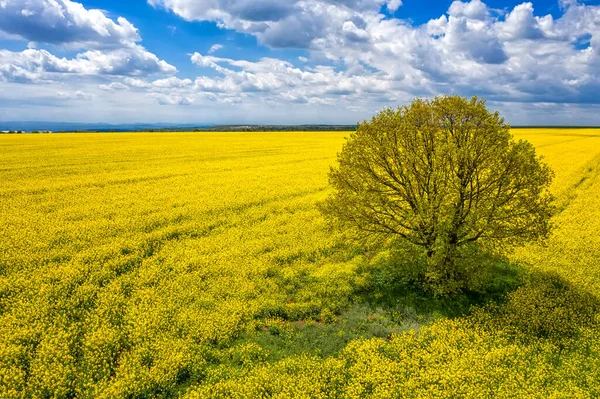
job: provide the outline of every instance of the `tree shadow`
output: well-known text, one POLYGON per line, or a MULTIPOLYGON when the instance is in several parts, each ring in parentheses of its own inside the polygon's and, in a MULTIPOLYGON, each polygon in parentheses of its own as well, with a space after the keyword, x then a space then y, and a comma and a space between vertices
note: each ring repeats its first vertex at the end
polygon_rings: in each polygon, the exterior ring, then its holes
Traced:
POLYGON ((567 341, 580 335, 582 329, 599 325, 600 300, 593 294, 571 283, 555 272, 534 271, 527 275, 524 285, 509 294, 503 303, 491 303, 476 310, 473 315, 473 321, 485 328, 495 331, 499 331, 518 341, 525 342, 540 340, 549 340, 561 346, 567 341))
POLYGON ((387 314, 401 314, 398 319, 417 326, 427 324, 440 317, 454 318, 470 316, 470 321, 490 330, 501 332, 519 341, 548 339, 558 343, 577 336, 582 329, 600 323, 600 300, 594 295, 568 281, 556 272, 541 271, 511 262, 505 258, 479 253, 474 260, 479 265, 470 288, 451 296, 436 296, 427 289, 423 277, 426 264, 417 260, 408 261, 392 256, 384 257, 375 262, 364 264, 358 271, 366 283, 355 292, 355 301, 387 314))
MULTIPOLYGON (((388 339, 393 335, 411 330, 416 331, 440 317, 460 317, 469 314, 472 307, 505 302, 508 294, 524 284, 526 272, 523 267, 511 263, 504 259, 488 257, 479 259, 483 266, 479 268, 477 289, 471 289, 452 296, 436 296, 426 289, 423 279, 424 270, 422 262, 411 260, 406 254, 380 256, 375 260, 363 259, 353 272, 348 282, 339 281, 339 285, 346 285, 351 281, 352 290, 348 291, 334 289, 323 297, 318 312, 298 315, 282 306, 276 309, 266 308, 256 316, 262 327, 249 338, 270 352, 269 359, 274 361, 293 355, 305 354, 327 357, 340 353, 350 341, 357 339, 379 338, 388 339), (333 293, 343 293, 343 298, 337 298, 333 293)), ((335 276, 326 275, 314 280, 308 280, 303 284, 314 289, 328 285, 335 276)))
MULTIPOLYGON (((576 336, 582 328, 593 324, 600 308, 598 299, 554 273, 533 271, 531 267, 513 263, 505 258, 480 253, 467 260, 473 273, 469 278, 468 288, 457 294, 445 296, 434 295, 428 288, 424 278, 426 263, 402 254, 385 254, 371 260, 363 259, 353 270, 348 280, 337 284, 353 286, 350 291, 333 289, 317 302, 309 302, 311 311, 298 314, 282 305, 274 309, 268 308, 255 316, 259 329, 250 334, 240 337, 240 342, 252 341, 268 352, 268 360, 274 361, 295 355, 305 355, 325 357, 338 355, 351 340, 375 338, 389 339, 392 335, 410 331, 416 331, 440 318, 466 318, 469 325, 480 327, 499 334, 506 334, 520 342, 541 339, 550 339, 557 342, 576 336)), ((307 279, 302 285, 305 293, 328 286, 340 276, 325 274, 307 279)))
POLYGON ((367 304, 371 307, 391 311, 405 311, 426 318, 447 317, 451 318, 463 316, 469 313, 472 307, 505 301, 509 293, 517 289, 525 283, 528 269, 505 258, 479 253, 476 257, 469 259, 471 275, 467 276, 469 281, 466 288, 455 294, 444 296, 436 295, 429 289, 425 278, 426 268, 426 260, 417 258, 410 259, 393 254, 382 257, 373 262, 365 263, 358 268, 357 272, 365 283, 355 291, 355 302, 367 304))

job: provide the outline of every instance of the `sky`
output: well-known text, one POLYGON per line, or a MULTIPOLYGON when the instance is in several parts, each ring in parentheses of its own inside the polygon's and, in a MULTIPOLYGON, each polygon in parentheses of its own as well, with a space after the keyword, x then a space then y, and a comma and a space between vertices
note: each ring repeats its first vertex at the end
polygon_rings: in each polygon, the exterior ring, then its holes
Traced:
POLYGON ((383 108, 408 104, 413 98, 441 95, 479 96, 487 100, 489 109, 498 110, 512 125, 600 125, 600 0, 535 0, 531 2, 488 0, 453 1, 431 0, 127 0, 0 0, 0 121, 52 121, 57 122, 245 124, 353 124, 368 118, 383 108))

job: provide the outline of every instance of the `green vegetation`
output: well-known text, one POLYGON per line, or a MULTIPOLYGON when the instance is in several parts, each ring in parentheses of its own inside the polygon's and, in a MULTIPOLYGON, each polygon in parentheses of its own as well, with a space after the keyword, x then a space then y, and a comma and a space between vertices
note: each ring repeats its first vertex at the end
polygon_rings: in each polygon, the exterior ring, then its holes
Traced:
POLYGON ((532 145, 526 141, 514 142, 509 127, 497 113, 491 114, 485 106, 485 102, 476 98, 469 100, 457 97, 438 97, 432 101, 416 100, 408 106, 385 110, 361 125, 349 138, 338 157, 338 166, 330 171, 330 181, 336 191, 322 207, 324 214, 342 228, 355 229, 356 235, 397 247, 399 241, 420 249, 420 253, 408 257, 426 256, 426 264, 422 271, 432 291, 443 295, 474 288, 479 284, 478 277, 486 263, 478 256, 479 247, 490 249, 509 248, 549 236, 552 197, 548 191, 553 175, 551 169, 539 160, 532 145))

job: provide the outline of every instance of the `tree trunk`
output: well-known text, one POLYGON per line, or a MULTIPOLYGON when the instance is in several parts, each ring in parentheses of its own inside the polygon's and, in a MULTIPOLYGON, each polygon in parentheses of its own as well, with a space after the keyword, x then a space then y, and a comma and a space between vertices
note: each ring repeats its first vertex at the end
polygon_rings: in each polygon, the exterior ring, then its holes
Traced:
POLYGON ((456 261, 458 247, 457 240, 451 237, 446 243, 440 247, 435 249, 431 248, 427 249, 428 270, 426 274, 426 278, 431 290, 436 294, 441 295, 447 295, 455 293, 461 290, 462 286, 461 282, 461 278, 456 261))

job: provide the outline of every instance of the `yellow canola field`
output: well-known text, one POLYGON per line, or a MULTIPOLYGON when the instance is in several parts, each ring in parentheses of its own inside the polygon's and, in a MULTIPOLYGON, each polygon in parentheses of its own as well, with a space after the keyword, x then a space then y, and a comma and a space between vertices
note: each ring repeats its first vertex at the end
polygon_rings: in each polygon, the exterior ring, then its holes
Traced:
MULTIPOLYGON (((509 295, 508 323, 498 322, 487 308, 457 318, 438 317, 419 330, 349 339, 346 346, 327 355, 309 351, 311 342, 305 343, 306 352, 274 354, 273 347, 293 345, 294 330, 308 325, 325 331, 358 304, 355 293, 369 284, 364 275, 364 257, 348 252, 341 238, 326 230, 315 204, 327 195, 327 172, 342 144, 345 133, 197 133, 14 135, 0 136, 0 398, 149 398, 153 397, 218 398, 433 398, 482 397, 591 398, 600 396, 600 328, 577 315, 582 309, 563 298, 593 300, 600 295, 600 129, 515 129, 516 137, 530 140, 557 173, 553 187, 560 211, 555 218, 556 230, 549 242, 518 249, 510 258, 529 270, 557 273, 566 287, 558 300, 536 286, 526 286, 509 295), (538 321, 548 336, 532 334, 515 327, 523 316, 538 321), (558 340, 551 332, 561 330, 567 320, 575 331, 558 340)), ((341 328, 330 337, 345 335, 341 328)))

